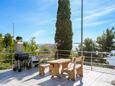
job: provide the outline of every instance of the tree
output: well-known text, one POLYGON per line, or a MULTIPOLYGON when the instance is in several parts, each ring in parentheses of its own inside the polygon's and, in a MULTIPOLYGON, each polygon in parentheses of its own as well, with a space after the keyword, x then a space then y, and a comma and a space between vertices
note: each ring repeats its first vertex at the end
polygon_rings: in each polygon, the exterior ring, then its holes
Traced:
POLYGON ((63 58, 61 57, 68 58, 69 57, 71 49, 72 49, 72 34, 73 36, 72 29, 72 23, 70 19, 71 15, 70 17, 71 14, 70 9, 70 0, 58 0, 58 6, 57 17, 56 26, 55 41, 56 45, 57 43, 57 47, 58 53, 57 51, 58 55, 58 58, 63 58), (64 51, 63 52, 62 51, 58 51, 60 50, 62 50, 64 51), (65 51, 64 50, 69 50, 67 51, 69 52, 65 51))
POLYGON ((115 39, 115 36, 114 27, 110 29, 106 29, 106 32, 103 32, 103 34, 101 36, 97 37, 97 43, 99 44, 98 48, 99 46, 100 51, 108 51, 108 53, 111 49, 112 51, 113 45, 113 39, 115 39))
POLYGON ((114 30, 114 26, 113 28, 109 29, 111 30, 107 29, 106 32, 107 36, 106 39, 107 51, 108 51, 112 50, 113 42, 114 37, 115 39, 115 32, 112 30, 114 30))
POLYGON ((92 39, 88 38, 87 37, 84 41, 84 44, 83 49, 86 51, 95 51, 96 49, 96 45, 93 41, 92 39))
POLYGON ((4 50, 3 49, 3 37, 1 33, 0 34, 0 51, 4 50))
POLYGON ((8 34, 5 34, 3 41, 4 45, 5 48, 9 50, 12 50, 13 48, 13 41, 12 37, 10 33, 6 33, 8 34))
POLYGON ((24 44, 24 50, 25 52, 29 52, 34 53, 37 48, 38 50, 38 45, 35 40, 35 37, 32 37, 30 40, 30 42, 24 41, 23 46, 24 44))
POLYGON ((35 40, 35 37, 31 37, 33 38, 30 40, 30 46, 31 52, 35 51, 38 47, 38 46, 35 40))
POLYGON ((30 44, 26 41, 24 41, 23 44, 24 48, 24 52, 30 52, 31 51, 30 48, 30 44))
POLYGON ((97 37, 98 49, 100 51, 106 51, 106 36, 103 32, 103 35, 98 37, 97 37))

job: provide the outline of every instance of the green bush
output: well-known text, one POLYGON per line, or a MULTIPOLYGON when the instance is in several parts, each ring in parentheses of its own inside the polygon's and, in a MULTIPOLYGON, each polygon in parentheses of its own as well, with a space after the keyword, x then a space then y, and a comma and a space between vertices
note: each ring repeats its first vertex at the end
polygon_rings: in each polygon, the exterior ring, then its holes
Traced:
POLYGON ((6 69, 11 68, 12 64, 12 58, 13 54, 1 53, 0 56, 0 71, 2 69, 6 69))
POLYGON ((7 69, 12 67, 11 63, 8 63, 0 62, 0 70, 5 69, 7 69))

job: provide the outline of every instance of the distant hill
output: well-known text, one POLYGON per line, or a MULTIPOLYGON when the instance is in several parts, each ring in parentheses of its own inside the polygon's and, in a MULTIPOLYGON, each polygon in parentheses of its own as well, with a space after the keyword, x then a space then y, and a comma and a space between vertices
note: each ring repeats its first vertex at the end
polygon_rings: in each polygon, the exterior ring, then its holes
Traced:
POLYGON ((44 47, 52 49, 56 48, 55 44, 39 44, 39 47, 42 48, 44 47))

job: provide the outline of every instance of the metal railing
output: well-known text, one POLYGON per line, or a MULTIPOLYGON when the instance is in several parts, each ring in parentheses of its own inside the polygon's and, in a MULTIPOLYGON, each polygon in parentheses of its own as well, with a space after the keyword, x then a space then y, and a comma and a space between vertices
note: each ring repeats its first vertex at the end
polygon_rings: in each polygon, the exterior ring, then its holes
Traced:
MULTIPOLYGON (((115 68, 115 64, 112 64, 108 61, 109 58, 110 61, 114 61, 112 62, 115 63, 115 57, 113 58, 107 57, 108 52, 104 52, 90 51, 83 51, 83 55, 85 56, 84 65, 89 65, 91 70, 93 69, 93 66, 104 67, 109 68, 113 68, 111 69, 115 68)), ((81 51, 74 51, 62 50, 58 50, 60 51, 64 52, 62 51, 67 52, 71 52, 70 57, 74 57, 74 56, 81 55, 81 51), (72 54, 73 52, 73 55, 72 54)), ((67 56, 68 54, 59 54, 62 55, 63 58, 63 55, 67 56)))
POLYGON ((107 56, 108 54, 108 52, 98 52, 97 54, 97 51, 84 51, 85 61, 83 62, 87 65, 90 65, 91 67, 91 71, 93 68, 93 66, 96 66, 110 68, 115 68, 115 64, 111 64, 115 62, 115 57, 112 58, 107 56), (111 62, 112 60, 112 63, 108 61, 108 57, 111 62))
MULTIPOLYGON (((93 67, 93 66, 97 66, 111 68, 115 68, 115 65, 112 65, 108 62, 108 58, 111 58, 109 57, 104 56, 109 53, 105 52, 100 52, 99 51, 97 56, 96 52, 97 53, 96 51, 89 51, 91 52, 87 51, 84 51, 83 54, 85 56, 84 65, 89 65, 92 71, 93 67)), ((75 51, 63 50, 59 50, 57 51, 53 51, 52 50, 53 54, 51 52, 43 51, 39 51, 37 55, 35 56, 48 56, 54 58, 55 58, 55 54, 57 57, 57 59, 59 59, 58 54, 59 56, 59 53, 56 54, 56 52, 70 52, 72 53, 68 56, 70 57, 73 57, 79 55, 80 55, 80 51, 75 51)), ((14 53, 2 52, 0 52, 0 57, 2 53, 3 55, 4 53, 4 57, 7 56, 6 57, 9 55, 11 55, 10 58, 4 58, 3 57, 1 58, 0 59, 1 64, 3 61, 3 63, 8 62, 10 62, 12 67, 13 63, 14 57, 14 53)), ((61 53, 60 55, 63 57, 63 56, 67 56, 69 55, 67 54, 61 53)), ((114 61, 115 63, 115 59, 114 58, 112 59, 113 58, 109 59, 110 61, 114 61)), ((30 57, 32 54, 32 52, 29 52, 30 57)))
MULTIPOLYGON (((14 54, 16 53, 8 52, 0 52, 0 71, 2 69, 13 68, 14 62, 14 54), (9 63, 9 64, 8 65, 8 63, 9 63), (6 66, 8 67, 5 67, 6 66)), ((35 56, 36 58, 43 59, 47 58, 52 57, 50 52, 46 51, 41 51, 39 52, 35 55, 31 55, 36 52, 25 52, 30 55, 28 56, 30 57, 35 56)), ((32 59, 31 58, 31 60, 32 60, 32 59)))

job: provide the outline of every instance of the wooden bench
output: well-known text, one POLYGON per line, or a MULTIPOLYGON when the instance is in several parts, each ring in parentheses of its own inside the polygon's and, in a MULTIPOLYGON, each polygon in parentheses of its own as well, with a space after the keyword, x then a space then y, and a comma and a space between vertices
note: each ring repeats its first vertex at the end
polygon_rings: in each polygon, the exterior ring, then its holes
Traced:
POLYGON ((39 75, 45 75, 45 69, 48 67, 50 67, 50 64, 40 64, 39 67, 39 75))

